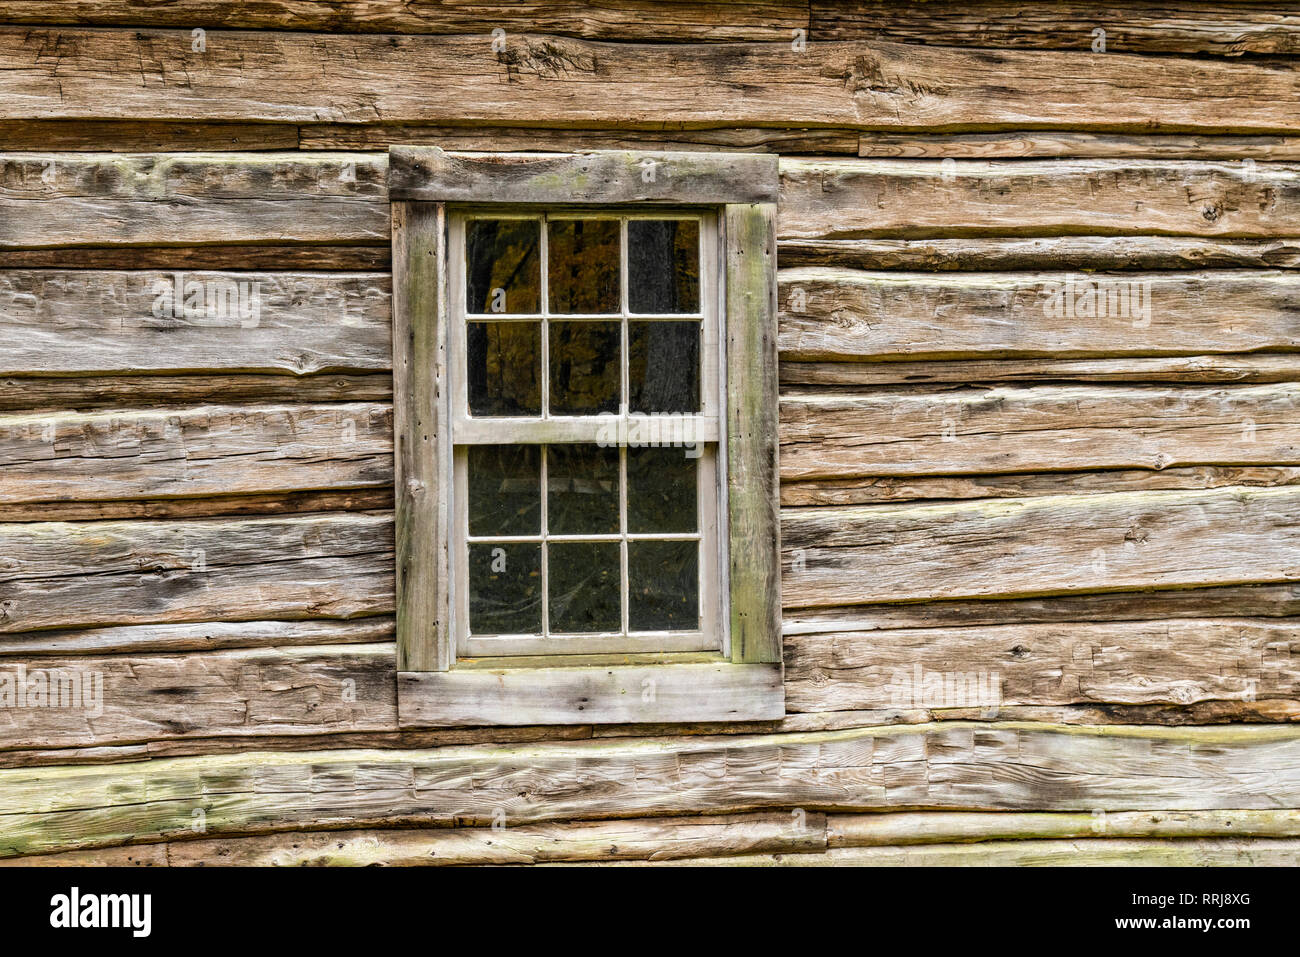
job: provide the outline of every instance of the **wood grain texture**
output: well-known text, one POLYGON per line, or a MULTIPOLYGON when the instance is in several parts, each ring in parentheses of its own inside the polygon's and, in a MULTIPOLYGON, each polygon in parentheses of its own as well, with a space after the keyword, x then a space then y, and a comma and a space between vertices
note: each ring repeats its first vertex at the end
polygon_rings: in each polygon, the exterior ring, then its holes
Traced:
POLYGON ((203 621, 354 617, 393 612, 392 515, 381 513, 268 518, 143 522, 36 523, 0 525, 0 632, 23 632, 48 628, 203 621))
POLYGON ((493 51, 491 36, 360 36, 208 31, 204 52, 192 52, 189 31, 14 26, 0 30, 1 119, 69 119, 468 124, 544 123, 557 126, 653 128, 667 126, 793 126, 907 130, 1056 127, 1131 131, 1285 133, 1298 128, 1291 104, 1298 88, 1295 73, 1285 64, 1224 62, 1173 57, 1046 51, 979 51, 877 42, 649 45, 602 43, 537 34, 509 34, 504 49, 493 51), (1183 98, 1187 89, 1199 91, 1194 103, 1183 98))
POLYGON ((903 604, 877 604, 833 607, 787 612, 782 624, 785 636, 822 633, 884 629, 986 626, 1013 623, 1050 623, 1136 621, 1163 619, 1247 617, 1284 618, 1300 616, 1300 583, 1221 586, 1161 591, 1137 591, 991 599, 945 600, 903 604))
POLYGON ((194 26, 260 30, 296 30, 329 33, 489 34, 494 28, 515 32, 534 32, 612 40, 679 41, 791 40, 792 30, 810 25, 807 0, 761 0, 757 3, 734 0, 627 0, 599 6, 568 0, 535 0, 487 3, 477 0, 278 0, 236 5, 222 0, 176 0, 161 5, 119 0, 75 0, 54 6, 30 0, 6 0, 0 4, 0 22, 28 24, 90 24, 103 26, 172 27, 188 30, 194 26))
MULTIPOLYGON (((0 249, 0 269, 153 269, 377 271, 387 271, 390 264, 389 246, 357 245, 201 245, 195 246, 66 247, 27 249, 0 249)), ((153 241, 162 241, 161 230, 153 241)))
MULTIPOLYGON (((715 815, 681 818, 530 824, 512 828, 446 828, 407 830, 299 833, 218 841, 178 841, 166 845, 166 860, 170 866, 450 866, 496 864, 523 865, 557 862, 627 860, 668 860, 701 855, 718 856, 761 851, 816 851, 826 847, 825 815, 810 813, 798 819, 783 811, 742 815, 715 815)), ((23 859, 39 863, 40 857, 23 859)))
POLYGON ((778 394, 775 205, 729 205, 724 211, 726 304, 727 519, 730 608, 730 653, 734 663, 780 662, 780 541, 777 400, 778 394))
POLYGON ((7 769, 0 771, 0 814, 5 823, 0 857, 163 840, 190 835, 194 810, 204 808, 210 840, 242 833, 423 824, 486 826, 503 815, 506 826, 572 819, 603 819, 785 808, 876 810, 902 808, 1097 811, 1264 809, 1295 806, 1300 797, 1300 727, 1082 728, 995 723, 914 726, 793 734, 628 739, 411 751, 362 750, 175 758, 106 766, 7 769))
POLYGON ((298 126, 300 148, 310 150, 386 150, 393 144, 438 146, 444 149, 468 151, 576 152, 584 150, 745 151, 824 156, 838 154, 857 155, 859 147, 858 131, 823 128, 722 127, 697 129, 597 129, 541 127, 469 127, 379 123, 363 125, 337 124, 311 124, 298 126))
POLYGON ((1300 323, 1290 305, 1300 286, 1300 277, 1287 271, 1222 270, 1188 273, 1084 274, 1062 273, 981 273, 960 275, 853 271, 807 267, 780 272, 781 331, 780 344, 782 360, 937 359, 1024 357, 1104 357, 1293 350, 1300 339, 1300 323))
POLYGON ((1300 839, 1271 839, 1208 838, 1180 840, 1149 839, 1025 840, 986 843, 890 847, 837 848, 818 853, 738 855, 733 857, 680 859, 664 865, 751 867, 763 866, 900 867, 1123 867, 1293 867, 1300 859, 1300 839))
POLYGON ((1073 495, 933 505, 793 509, 783 511, 783 601, 790 608, 882 602, 1107 591, 1293 581, 1300 579, 1300 533, 1293 518, 1300 503, 1300 488, 1224 489, 1073 495))
POLYGON ((1205 464, 1242 465, 1300 465, 1300 385, 1277 384, 1212 388, 1041 385, 1030 389, 1016 386, 929 393, 842 394, 787 396, 780 401, 781 479, 850 479, 869 476, 1020 472, 1138 468, 1154 469, 1205 464))
POLYGON ((83 377, 7 377, 0 380, 0 413, 65 413, 104 409, 174 408, 179 404, 287 403, 392 402, 392 375, 385 373, 331 374, 308 376, 262 374, 258 375, 219 374, 169 375, 126 374, 83 377))
POLYGON ((777 720, 785 714, 780 664, 713 663, 700 663, 572 667, 556 666, 416 672, 400 672, 397 677, 399 719, 402 727, 555 724, 640 723, 777 720))
POLYGON ((0 708, 0 748, 85 747, 183 737, 256 736, 387 730, 396 729, 394 645, 372 644, 151 655, 82 656, 75 659, 31 657, 0 669, 14 683, 47 683, 50 705, 0 708))
MULTIPOLYGON (((297 127, 290 125, 239 123, 220 124, 183 122, 159 123, 126 123, 114 121, 22 119, 0 122, 0 141, 8 151, 48 151, 59 150, 106 152, 166 152, 232 150, 297 150, 300 145, 297 127)), ((6 22, 2 11, 0 7, 0 22, 6 22)))
POLYGON ((194 498, 108 500, 26 503, 0 506, 0 522, 70 522, 141 519, 190 519, 233 516, 288 515, 317 512, 390 511, 393 507, 393 492, 390 485, 369 488, 334 491, 308 491, 222 495, 194 498))
POLYGON ((1300 485, 1300 468, 1275 466, 1201 466, 1154 471, 1145 469, 1112 469, 1097 471, 1014 473, 966 476, 874 476, 846 479, 814 479, 781 483, 781 501, 783 506, 852 505, 924 500, 946 500, 1008 498, 1079 493, 1218 488, 1229 486, 1266 487, 1300 485))
POLYGON ((780 234, 783 239, 924 238, 1069 235, 1128 236, 1139 234, 1261 239, 1293 235, 1296 205, 1300 198, 1300 171, 1291 164, 1162 160, 889 160, 885 159, 819 160, 790 158, 781 162, 783 183, 780 234))
POLYGON ((66 665, 77 665, 78 656, 118 654, 134 655, 168 653, 218 651, 246 648, 281 648, 325 645, 390 644, 394 641, 394 621, 389 615, 345 621, 328 620, 217 622, 122 626, 93 629, 62 629, 6 634, 0 638, 0 655, 13 657, 34 656, 58 657, 66 665))
POLYGON ((0 416, 0 504, 223 495, 273 491, 390 486, 392 482, 392 409, 385 405, 352 403, 335 405, 215 406, 142 412, 131 410, 28 416, 0 416))
POLYGON ((452 153, 435 146, 394 146, 389 151, 389 197, 395 201, 554 204, 724 204, 775 203, 779 195, 778 160, 767 155, 644 151, 604 151, 570 154, 523 154, 507 157, 452 153))
POLYGON ((448 422, 446 263, 446 213, 441 204, 399 202, 393 206, 394 321, 395 533, 396 563, 397 650, 398 671, 446 671, 454 657, 450 615, 449 496, 445 485, 451 440, 448 422))
POLYGON ((958 239, 792 239, 781 242, 782 266, 840 266, 867 269, 896 269, 922 271, 972 270, 1146 270, 1248 267, 1293 269, 1300 266, 1300 242, 1292 239, 1252 240, 1221 240, 1149 235, 1145 236, 970 237, 958 239))
POLYGON ((984 0, 959 7, 914 0, 884 4, 847 4, 830 0, 813 0, 811 7, 811 35, 818 41, 865 39, 939 45, 1026 49, 1094 50, 1094 29, 1104 29, 1105 52, 1190 53, 1236 56, 1243 54, 1292 55, 1300 51, 1300 16, 1284 3, 1242 4, 1205 2, 1096 4, 1075 0, 1057 0, 1027 5, 1009 0, 984 0))
POLYGON ((1156 135, 1152 136, 1030 131, 1017 133, 905 134, 882 132, 860 134, 857 156, 880 158, 1025 159, 1036 158, 1100 158, 1238 160, 1243 159, 1285 161, 1300 159, 1300 137, 1189 135, 1156 135))
POLYGON ((45 270, 0 272, 0 375, 172 372, 209 370, 306 374, 336 371, 386 371, 391 368, 389 277, 382 274, 253 273, 45 270), (186 291, 178 305, 174 292, 178 284, 186 291))
POLYGON ((1188 704, 1201 701, 1285 698, 1294 694, 1300 674, 1300 661, 1293 660, 1292 649, 1300 646, 1300 627, 1293 623, 1237 618, 986 626, 977 628, 884 630, 793 636, 786 639, 786 705, 791 712, 836 710, 982 708, 986 716, 998 714, 1003 706, 1083 704, 1188 704))
POLYGON ((972 359, 968 360, 859 362, 853 361, 808 362, 784 361, 779 369, 783 386, 893 386, 958 385, 995 382, 1200 383, 1272 382, 1279 383, 1300 381, 1300 357, 1294 353, 1067 359, 972 359))
MULTIPOLYGON (((63 246, 183 245, 246 243, 290 244, 297 243, 369 244, 386 241, 389 231, 386 197, 386 156, 362 153, 63 153, 0 153, 0 248, 43 248, 63 246)), ((0 27, 0 48, 15 35, 0 27)), ((99 97, 111 95, 102 87, 99 97)))

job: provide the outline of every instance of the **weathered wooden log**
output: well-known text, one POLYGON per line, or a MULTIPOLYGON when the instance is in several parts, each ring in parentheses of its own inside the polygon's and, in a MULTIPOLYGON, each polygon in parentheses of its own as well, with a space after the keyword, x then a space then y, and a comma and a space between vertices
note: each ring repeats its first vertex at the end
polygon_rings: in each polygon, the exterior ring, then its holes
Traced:
POLYGON ((149 411, 132 410, 26 416, 0 416, 0 504, 39 502, 71 502, 175 496, 201 496, 315 489, 337 489, 392 485, 392 406, 353 403, 336 405, 219 406, 149 411))
POLYGON ((385 371, 391 368, 390 283, 386 274, 159 272, 112 272, 68 270, 0 271, 0 374, 69 374, 211 370, 308 374, 338 371, 385 371))
POLYGON ((244 833, 422 824, 514 826, 545 821, 620 818, 787 808, 866 810, 907 808, 1093 811, 1266 809, 1293 806, 1300 797, 1300 727, 1146 728, 1076 728, 992 723, 867 729, 802 734, 612 740, 418 751, 358 750, 162 759, 130 764, 58 768, 20 768, 0 770, 0 812, 5 822, 0 857, 189 837, 199 811, 211 840, 244 833))
MULTIPOLYGON (((663 865, 749 867, 753 866, 972 867, 1078 866, 1209 867, 1293 867, 1300 859, 1300 839, 1207 838, 1182 840, 1142 839, 1024 840, 970 844, 942 844, 919 846, 838 848, 819 853, 739 855, 734 857, 677 859, 663 865)), ((642 862, 609 862, 616 865, 642 862)))
POLYGON ((858 155, 859 137, 858 131, 817 128, 739 128, 730 126, 700 129, 569 129, 549 127, 481 127, 437 126, 383 123, 362 125, 342 124, 312 124, 299 127, 299 143, 303 150, 387 150, 390 145, 435 145, 448 150, 478 151, 565 152, 612 149, 687 151, 691 150, 772 152, 787 155, 807 154, 822 156, 838 154, 858 155))
POLYGON ((387 615, 344 621, 331 620, 219 622, 124 626, 95 629, 51 630, 0 636, 0 656, 14 657, 39 656, 70 656, 63 660, 73 666, 81 655, 180 653, 248 648, 281 648, 302 646, 392 643, 393 639, 393 619, 387 615))
POLYGON ((179 654, 60 657, 28 657, 0 666, 0 699, 8 703, 0 712, 0 748, 83 747, 191 736, 202 737, 308 734, 396 729, 395 645, 391 644, 297 647, 179 654))
POLYGON ((183 375, 97 375, 89 377, 6 377, 0 381, 0 413, 71 412, 98 409, 136 409, 163 406, 250 403, 392 402, 392 376, 387 372, 363 374, 329 374, 312 376, 203 374, 183 375))
POLYGON ((1079 269, 1119 271, 1136 270, 1247 268, 1300 268, 1300 242, 1284 238, 1265 240, 1224 240, 1169 236, 1101 236, 995 237, 971 237, 959 239, 787 239, 780 244, 782 266, 836 266, 866 269, 1016 271, 1079 269))
POLYGON ((1244 9, 1234 4, 1196 2, 1171 5, 1145 2, 1101 5, 1080 0, 1057 0, 1025 6, 1012 0, 985 0, 957 7, 916 0, 888 4, 846 4, 828 0, 813 0, 811 7, 811 35, 818 41, 868 39, 951 46, 1083 50, 1098 52, 1207 53, 1234 56, 1244 53, 1290 55, 1300 52, 1300 16, 1284 4, 1254 5, 1244 9), (1103 31, 1101 51, 1097 51, 1097 28, 1103 31))
POLYGON ((781 472, 783 480, 852 478, 870 476, 1015 472, 1131 468, 1159 469, 1203 464, 1300 465, 1300 386, 1291 383, 1221 388, 1084 386, 997 387, 937 393, 834 394, 787 396, 780 402, 781 472))
POLYGON ((1266 487, 1300 485, 1300 467, 1269 467, 1206 466, 1152 471, 1140 469, 963 476, 876 476, 853 479, 791 481, 781 486, 782 506, 859 505, 923 500, 928 501, 994 498, 1010 498, 1077 493, 1216 488, 1228 486, 1266 487))
POLYGON ((260 30, 297 30, 328 33, 490 34, 494 28, 515 32, 536 32, 614 40, 665 41, 731 41, 740 40, 791 41, 792 29, 809 27, 809 10, 806 0, 762 0, 756 3, 733 0, 622 0, 618 4, 596 6, 571 0, 511 0, 487 3, 476 0, 369 0, 341 4, 333 0, 271 0, 250 5, 211 0, 182 0, 161 5, 145 5, 129 0, 76 0, 55 7, 30 0, 4 0, 0 5, 0 22, 28 24, 87 24, 118 27, 226 28, 260 30))
POLYGON ((1016 623, 1051 623, 1229 617, 1240 616, 1267 618, 1300 617, 1300 583, 1208 587, 1159 591, 1139 591, 1035 597, 938 601, 829 607, 799 611, 787 611, 783 621, 783 632, 786 636, 827 632, 862 631, 879 629, 959 627, 1016 623))
POLYGON ((1300 624, 1233 618, 1129 622, 1008 625, 972 628, 878 630, 786 637, 786 685, 788 711, 809 712, 861 709, 983 709, 986 717, 1012 705, 1046 706, 1082 703, 1137 704, 1187 704, 1200 701, 1284 698, 1294 694, 1300 675, 1300 663, 1292 660, 1291 648, 1300 640, 1300 624))
POLYGON ((1100 158, 1237 160, 1292 161, 1300 159, 1300 138, 1280 136, 1152 135, 1124 135, 1097 133, 1030 131, 1015 133, 978 133, 908 134, 877 132, 860 134, 857 154, 864 157, 886 158, 1018 159, 1047 158, 1100 158))
MULTIPOLYGON (((68 247, 21 249, 0 249, 0 269, 147 269, 264 270, 387 271, 390 263, 390 246, 382 245, 218 245, 194 246, 68 247)), ((96 232, 99 241, 105 241, 104 232, 96 232)))
POLYGON ((188 21, 183 31, 11 26, 0 31, 0 70, 13 92, 0 99, 0 118, 175 120, 513 125, 544 121, 550 126, 652 128, 670 126, 799 126, 878 129, 1098 128, 1114 131, 1191 131, 1281 133, 1296 129, 1296 77, 1288 65, 1089 52, 999 50, 991 66, 988 52, 879 42, 645 45, 601 43, 538 34, 508 34, 504 49, 494 49, 491 36, 380 36, 208 31, 204 51, 192 51, 188 21))
POLYGON ((114 521, 146 519, 189 519, 237 516, 288 515, 321 512, 392 510, 394 497, 390 486, 338 491, 314 491, 271 493, 194 498, 42 503, 0 505, 0 523, 114 521))
POLYGON ((271 519, 221 519, 157 522, 31 523, 0 525, 0 632, 22 632, 48 628, 203 621, 354 617, 393 613, 392 515, 384 514, 341 514, 271 519))
POLYGON ((1102 358, 1090 359, 984 359, 933 361, 855 361, 811 362, 783 361, 780 368, 781 381, 784 386, 875 386, 888 385, 967 384, 1004 381, 1021 382, 1045 381, 1206 383, 1211 382, 1300 382, 1300 356, 1293 353, 1271 354, 1102 358))
POLYGON ((1085 234, 1114 236, 1142 234, 1236 238, 1290 237, 1294 232, 1294 207, 1300 199, 1300 170, 1295 165, 1163 160, 1046 160, 1034 161, 946 160, 791 160, 782 161, 783 192, 779 234, 783 239, 932 238, 1085 234))
POLYGON ((784 510, 782 523, 784 556, 783 601, 790 608, 884 602, 1202 586, 1300 580, 1300 527, 1295 523, 1300 488, 1228 489, 1075 495, 920 506, 872 506, 784 510))
POLYGON ((1300 322, 1290 305, 1300 288, 1300 276, 1290 272, 1221 270, 1190 273, 1123 274, 1015 273, 938 274, 873 272, 807 267, 780 272, 780 347, 783 360, 939 359, 1025 357, 1117 357, 1292 350, 1300 340, 1300 322))
MULTIPOLYGON (((8 151, 92 150, 99 152, 171 152, 225 150, 296 150, 301 146, 296 126, 259 123, 199 123, 193 122, 141 123, 87 120, 73 121, 26 119, 0 121, 0 141, 8 151)), ((5 22, 4 9, 0 4, 0 22, 5 22)))
MULTIPOLYGON (((34 152, 0 154, 0 247, 25 247, 226 244, 234 242, 368 244, 386 241, 389 231, 386 197, 386 155, 367 153, 267 153, 115 154, 34 152), (30 216, 33 201, 39 201, 40 216, 30 216)), ((242 40, 227 48, 232 53, 242 49, 242 40)), ((0 28, 0 49, 8 35, 0 28)))

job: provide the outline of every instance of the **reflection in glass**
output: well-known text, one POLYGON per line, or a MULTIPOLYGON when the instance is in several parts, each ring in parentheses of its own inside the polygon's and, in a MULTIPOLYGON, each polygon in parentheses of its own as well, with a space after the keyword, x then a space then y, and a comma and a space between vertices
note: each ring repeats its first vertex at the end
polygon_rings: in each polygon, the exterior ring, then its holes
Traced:
POLYGON ((629 446, 627 450, 627 512, 628 532, 635 533, 695 532, 697 528, 697 458, 688 457, 686 448, 661 448, 629 446))
POLYGON ((541 323, 536 321, 514 322, 467 322, 467 387, 470 414, 476 416, 537 416, 541 414, 540 368, 541 362, 541 323))
POLYGON ((697 313, 699 309, 699 223, 695 220, 647 220, 633 219, 628 221, 628 246, 629 307, 632 313, 666 314, 679 313, 697 313))
POLYGON ((549 325, 550 348, 550 410, 553 415, 581 415, 618 411, 621 385, 620 374, 621 331, 619 322, 585 321, 551 321, 549 325))
POLYGON ((548 568, 550 630, 555 633, 621 632, 620 565, 620 545, 616 542, 587 543, 552 542, 548 546, 549 557, 548 568))
POLYGON ((550 534, 612 534, 619 532, 619 448, 593 445, 562 444, 547 446, 548 525, 550 534))
POLYGON ((628 323, 629 347, 629 398, 631 412, 698 412, 700 408, 700 322, 686 320, 654 322, 632 321, 628 323))
POLYGON ((541 571, 541 545, 534 543, 469 544, 469 588, 470 632, 474 634, 539 634, 542 628, 541 571))
POLYGON ((536 535, 540 533, 540 447, 536 445, 473 445, 468 447, 468 494, 469 534, 476 537, 503 535, 536 535))
POLYGON ((548 284, 551 314, 617 314, 620 310, 620 223, 616 220, 581 219, 577 220, 553 220, 548 223, 548 284))
POLYGON ((469 314, 535 314, 540 312, 540 220, 472 219, 466 223, 466 309, 469 314))
POLYGON ((630 541, 628 545, 629 607, 629 628, 633 631, 664 630, 692 630, 699 627, 698 574, 698 544, 694 541, 630 541))

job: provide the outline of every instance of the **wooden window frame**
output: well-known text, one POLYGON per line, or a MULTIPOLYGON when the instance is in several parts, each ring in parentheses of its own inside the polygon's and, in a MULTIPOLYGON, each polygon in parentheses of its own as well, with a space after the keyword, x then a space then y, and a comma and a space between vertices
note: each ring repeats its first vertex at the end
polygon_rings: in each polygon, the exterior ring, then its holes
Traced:
POLYGON ((777 446, 776 245, 777 158, 771 155, 605 151, 574 154, 452 154, 435 147, 392 147, 389 154, 389 190, 392 206, 398 714, 401 727, 774 720, 784 716, 780 622, 777 446), (448 242, 449 207, 515 207, 692 208, 716 213, 719 272, 719 345, 723 355, 725 436, 717 457, 725 488, 723 585, 727 600, 716 651, 458 658, 451 588, 455 515, 451 507, 453 470, 448 242))

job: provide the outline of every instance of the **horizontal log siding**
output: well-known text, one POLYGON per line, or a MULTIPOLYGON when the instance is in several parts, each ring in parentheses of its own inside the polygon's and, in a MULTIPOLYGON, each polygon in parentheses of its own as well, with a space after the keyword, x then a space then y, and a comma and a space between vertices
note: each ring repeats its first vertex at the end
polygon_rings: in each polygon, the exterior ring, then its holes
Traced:
POLYGON ((0 96, 0 435, 0 670, 71 668, 104 680, 104 713, 0 709, 0 855, 69 852, 84 862, 368 863, 731 860, 749 863, 1035 863, 1294 862, 1295 730, 1261 725, 1300 720, 1296 678, 1299 330, 1294 320, 1300 187, 1295 71, 1281 61, 1235 57, 1295 53, 1296 17, 1200 6, 1173 20, 1141 5, 1111 17, 1106 55, 1091 52, 1091 19, 1071 0, 1029 13, 997 0, 954 11, 916 3, 883 12, 826 3, 620 3, 598 11, 550 1, 492 9, 392 2, 140 5, 88 0, 62 6, 0 0, 0 96), (709 149, 781 152, 779 323, 787 717, 778 723, 397 731, 393 623, 391 359, 387 146, 425 143, 455 150, 709 149), (257 319, 157 311, 157 292, 179 273, 198 283, 258 282, 257 319), (1142 290, 1150 314, 1052 313, 1051 290, 1100 280, 1142 290), (998 679, 996 702, 932 696, 902 680, 933 673, 998 679), (188 827, 198 806, 222 842, 194 840, 188 827), (479 827, 507 808, 509 842, 479 827), (190 50, 192 26, 208 29, 206 53, 190 50), (330 831, 435 824, 431 831, 330 831))

